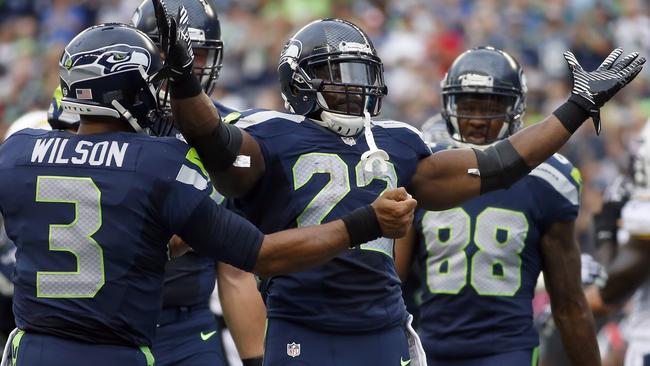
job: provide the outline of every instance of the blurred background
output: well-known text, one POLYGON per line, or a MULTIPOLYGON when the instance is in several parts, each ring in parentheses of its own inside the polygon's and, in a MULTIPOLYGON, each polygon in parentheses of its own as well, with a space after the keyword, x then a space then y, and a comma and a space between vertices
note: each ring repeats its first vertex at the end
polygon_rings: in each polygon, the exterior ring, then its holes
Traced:
MULTIPOLYGON (((645 57, 650 57, 650 1, 636 0, 381 0, 217 0, 224 44, 224 66, 213 96, 227 106, 237 109, 256 107, 284 110, 277 82, 276 69, 279 53, 290 35, 311 20, 326 17, 345 18, 361 26, 371 37, 384 63, 389 94, 384 100, 382 118, 399 120, 419 127, 440 109, 440 81, 454 58, 467 48, 490 45, 511 53, 523 65, 528 82, 528 107, 525 119, 527 124, 536 123, 562 103, 569 93, 568 69, 562 55, 565 50, 572 50, 585 69, 592 70, 616 47, 622 47, 625 53, 638 51, 645 57)), ((58 61, 64 46, 77 33, 88 26, 111 21, 128 22, 141 0, 0 0, 0 137, 14 120, 31 111, 47 109, 53 90, 58 82, 58 61)), ((642 74, 602 110, 603 134, 598 138, 590 125, 579 130, 562 152, 580 169, 584 181, 581 212, 577 224, 577 232, 584 252, 593 251, 593 213, 600 211, 604 188, 618 175, 627 171, 630 164, 628 149, 632 138, 650 116, 650 68, 646 67, 642 74)))

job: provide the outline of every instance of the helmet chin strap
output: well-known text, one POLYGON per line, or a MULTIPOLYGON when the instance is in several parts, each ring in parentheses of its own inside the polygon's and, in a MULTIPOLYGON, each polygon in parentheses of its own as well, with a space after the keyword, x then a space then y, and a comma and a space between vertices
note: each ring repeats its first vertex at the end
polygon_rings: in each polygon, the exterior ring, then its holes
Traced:
POLYGON ((389 155, 383 150, 377 148, 371 129, 372 127, 370 114, 366 109, 364 112, 364 133, 369 150, 362 154, 361 159, 365 172, 371 173, 378 170, 381 173, 386 173, 388 169, 387 161, 389 161, 389 155))
POLYGON ((120 115, 124 119, 126 120, 136 133, 146 133, 140 126, 137 122, 136 118, 125 108, 116 100, 112 100, 111 104, 120 115))

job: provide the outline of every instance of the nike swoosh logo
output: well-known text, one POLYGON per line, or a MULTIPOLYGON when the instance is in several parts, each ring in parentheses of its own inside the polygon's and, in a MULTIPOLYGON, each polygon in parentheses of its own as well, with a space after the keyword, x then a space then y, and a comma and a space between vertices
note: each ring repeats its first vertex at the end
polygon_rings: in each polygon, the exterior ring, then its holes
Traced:
POLYGON ((211 331, 213 332, 205 333, 201 332, 201 338, 203 341, 207 341, 209 339, 217 333, 217 331, 211 331))
POLYGON ((411 363, 411 359, 409 359, 405 361, 404 362, 403 358, 400 358, 400 362, 401 366, 406 366, 410 364, 411 363))

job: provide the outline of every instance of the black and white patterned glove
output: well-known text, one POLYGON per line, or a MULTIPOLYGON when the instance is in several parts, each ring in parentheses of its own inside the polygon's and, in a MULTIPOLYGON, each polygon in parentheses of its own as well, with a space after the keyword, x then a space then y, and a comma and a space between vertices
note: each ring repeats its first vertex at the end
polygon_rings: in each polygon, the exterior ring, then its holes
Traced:
POLYGON ((568 64, 571 72, 572 82, 572 94, 569 100, 575 103, 585 111, 592 118, 597 134, 599 134, 601 129, 600 118, 600 108, 618 92, 622 88, 636 77, 640 72, 646 60, 644 57, 639 57, 638 52, 633 52, 617 62, 616 61, 622 54, 622 49, 617 48, 608 56, 596 70, 589 72, 585 71, 578 62, 573 53, 569 51, 564 52, 564 57, 568 64))
POLYGON ((176 18, 172 17, 168 12, 163 0, 153 0, 158 31, 160 42, 159 46, 165 58, 164 67, 156 74, 156 79, 168 78, 173 82, 180 82, 192 75, 192 71, 194 56, 188 29, 189 17, 187 10, 184 6, 180 6, 176 18))

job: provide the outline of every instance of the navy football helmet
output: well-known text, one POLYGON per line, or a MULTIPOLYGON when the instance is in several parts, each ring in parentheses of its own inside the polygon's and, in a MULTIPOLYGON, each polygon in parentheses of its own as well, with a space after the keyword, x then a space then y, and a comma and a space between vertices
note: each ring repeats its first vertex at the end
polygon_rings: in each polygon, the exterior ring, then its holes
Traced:
POLYGON ((467 51, 456 58, 441 83, 442 105, 441 115, 446 122, 449 133, 453 139, 463 142, 467 142, 458 120, 488 120, 488 132, 490 128, 490 121, 499 121, 503 122, 498 132, 487 133, 492 138, 485 137, 484 144, 489 144, 512 135, 522 126, 522 117, 526 108, 526 100, 527 88, 523 70, 515 59, 505 52, 491 47, 478 47, 467 51))
POLYGON ((288 109, 297 114, 306 115, 340 135, 351 136, 360 132, 363 128, 364 115, 376 116, 380 113, 382 99, 387 93, 383 75, 383 65, 369 37, 357 26, 347 21, 339 19, 325 19, 312 22, 301 29, 287 42, 281 54, 278 69, 282 96, 288 109))
MULTIPOLYGON (((210 95, 214 89, 222 66, 223 50, 223 43, 221 39, 221 30, 215 0, 165 0, 165 5, 170 17, 176 17, 179 7, 184 6, 188 12, 189 26, 188 30, 191 41, 191 45, 195 55, 193 71, 198 78, 206 94, 210 95)), ((134 26, 145 33, 158 45, 159 39, 156 23, 155 12, 152 0, 144 0, 136 10, 131 21, 134 26)))
POLYGON ((64 112, 82 115, 106 116, 125 119, 136 132, 142 132, 157 120, 159 111, 156 86, 150 83, 151 78, 162 66, 160 52, 152 40, 140 31, 126 24, 109 23, 91 27, 78 34, 65 48, 59 64, 62 95, 61 105, 64 112))

